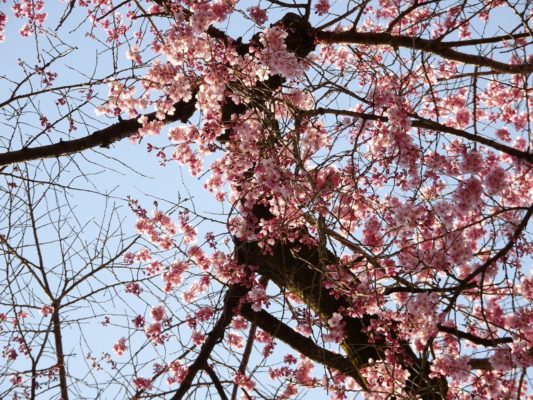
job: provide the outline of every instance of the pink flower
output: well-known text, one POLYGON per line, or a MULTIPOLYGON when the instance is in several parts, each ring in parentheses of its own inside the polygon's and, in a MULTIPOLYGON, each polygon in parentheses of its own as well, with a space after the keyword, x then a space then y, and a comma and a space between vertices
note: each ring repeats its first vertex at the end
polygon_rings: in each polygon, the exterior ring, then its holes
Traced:
POLYGON ((184 211, 179 213, 178 221, 179 223, 178 227, 181 233, 183 233, 183 240, 185 244, 191 244, 196 240, 197 232, 196 228, 190 225, 189 220, 190 220, 188 211, 184 211))
POLYGON ((122 337, 113 345, 113 350, 118 356, 122 356, 127 348, 126 343, 126 338, 122 337))
POLYGON ((155 322, 151 324, 146 326, 145 327, 145 333, 148 338, 156 345, 159 344, 163 344, 163 338, 161 335, 161 325, 159 322, 155 322))
POLYGON ((0 13, 0 43, 4 42, 5 41, 5 37, 4 33, 6 26, 7 21, 7 17, 5 13, 1 12, 0 13))
POLYGON ((132 294, 136 296, 140 296, 141 292, 142 294, 142 289, 137 282, 131 282, 127 284, 126 283, 126 287, 125 292, 128 293, 132 294))
POLYGON ((242 373, 238 372, 235 376, 233 380, 234 383, 248 392, 252 392, 255 387, 255 383, 249 378, 242 374, 242 373))
POLYGON ((141 390, 151 390, 152 388, 152 383, 151 379, 146 378, 142 377, 135 377, 132 382, 136 389, 141 390))
POLYGON ((199 332, 195 330, 195 331, 192 332, 191 338, 194 344, 198 346, 202 344, 203 343, 205 339, 205 335, 204 335, 199 332))
POLYGON ((231 348, 241 349, 244 345, 243 342, 243 337, 238 334, 230 332, 227 336, 226 339, 227 342, 231 348))
POLYGON ((20 35, 24 37, 31 35, 34 31, 34 27, 38 29, 38 34, 47 17, 47 12, 42 12, 44 5, 44 0, 38 0, 32 1, 28 0, 23 0, 15 2, 14 6, 11 8, 16 18, 25 18, 27 21, 19 31, 20 35))
POLYGON ((496 131, 496 133, 497 137, 501 140, 505 142, 509 142, 511 141, 511 137, 509 132, 507 128, 501 128, 496 131))
POLYGON ((231 325, 232 328, 235 329, 241 330, 249 328, 248 327, 248 322, 242 317, 235 317, 232 322, 231 325))
POLYGON ((343 341, 345 337, 344 327, 345 323, 341 314, 339 313, 333 313, 332 317, 328 320, 328 324, 330 329, 330 333, 325 335, 324 336, 324 341, 329 342, 339 343, 343 341))
POLYGON ((480 172, 483 166, 483 158, 481 154, 477 151, 474 151, 463 154, 463 160, 461 164, 461 167, 464 173, 476 173, 480 172))
POLYGON ((266 11, 258 6, 252 6, 247 9, 247 11, 251 19, 255 22, 260 25, 263 25, 267 20, 268 19, 266 11))
POLYGON ((132 321, 134 325, 135 328, 140 329, 138 328, 143 328, 145 325, 145 319, 143 316, 139 315, 137 315, 132 321))
POLYGON ((10 383, 14 386, 19 386, 23 384, 24 380, 22 376, 18 374, 11 376, 10 381, 10 383))
POLYGON ((6 348, 2 353, 3 357, 7 359, 7 360, 14 361, 18 358, 18 354, 16 350, 12 348, 6 348))
POLYGON ((133 46, 128 50, 126 52, 126 58, 133 61, 138 64, 141 64, 142 62, 141 56, 140 54, 140 50, 138 46, 133 46))
MULTIPOLYGON (((373 246, 378 247, 382 245, 383 241, 380 231, 381 229, 379 221, 374 216, 366 222, 365 227, 363 231, 364 241, 368 246, 373 246)), ((377 251, 378 249, 374 250, 377 251)))
POLYGON ((256 55, 259 61, 268 68, 268 72, 273 75, 276 74, 280 74, 289 79, 299 77, 302 73, 302 69, 294 53, 288 52, 285 43, 285 39, 287 36, 287 32, 278 27, 274 26, 274 27, 265 29, 262 34, 261 39, 262 49, 256 55))
POLYGON ((499 348, 494 351, 494 353, 490 359, 490 363, 492 367, 496 370, 501 371, 505 371, 512 368, 513 366, 512 360, 511 353, 510 349, 506 348, 499 348))
POLYGON ((491 194, 495 194, 502 191, 506 185, 506 174, 504 170, 500 167, 494 167, 490 169, 490 170, 484 178, 484 182, 487 188, 487 191, 491 194))
POLYGON ((53 307, 49 305, 43 305, 39 311, 40 314, 44 317, 48 317, 48 315, 54 312, 54 307, 53 307))
POLYGON ((184 380, 187 375, 188 371, 188 367, 181 364, 179 360, 178 360, 171 362, 169 368, 169 372, 173 375, 172 382, 173 383, 175 382, 180 383, 184 380))
POLYGON ((165 317, 165 310, 163 305, 158 305, 160 306, 153 307, 150 312, 152 319, 157 322, 162 321, 165 317))
POLYGON ((297 360, 292 354, 288 354, 284 356, 284 362, 290 364, 294 364, 298 361, 297 360))
POLYGON ((320 0, 316 3, 315 8, 315 12, 320 16, 325 14, 329 12, 330 8, 329 0, 320 0))
POLYGON ((264 304, 268 305, 268 298, 263 287, 259 286, 255 286, 247 295, 247 300, 251 305, 252 309, 257 312, 261 311, 263 303, 264 304))
POLYGON ((182 274, 188 269, 188 264, 184 262, 174 261, 166 272, 163 273, 162 277, 165 284, 163 290, 167 293, 171 293, 174 289, 182 284, 183 280, 182 274))
POLYGON ((316 379, 311 376, 311 373, 314 368, 313 362, 307 358, 302 356, 294 374, 295 380, 302 385, 311 386, 315 384, 316 379))
POLYGON ((458 380, 462 380, 468 377, 470 372, 468 366, 468 358, 458 358, 447 355, 436 359, 432 364, 431 368, 432 372, 440 375, 453 378, 458 380))
POLYGON ((460 128, 466 128, 468 125, 470 121, 471 115, 469 110, 465 108, 463 108, 457 111, 456 110, 455 120, 455 124, 460 128))
POLYGON ((467 212, 474 208, 478 205, 480 199, 483 191, 481 182, 476 177, 472 177, 460 184, 460 185, 453 195, 453 197, 458 206, 458 211, 462 213, 467 212))

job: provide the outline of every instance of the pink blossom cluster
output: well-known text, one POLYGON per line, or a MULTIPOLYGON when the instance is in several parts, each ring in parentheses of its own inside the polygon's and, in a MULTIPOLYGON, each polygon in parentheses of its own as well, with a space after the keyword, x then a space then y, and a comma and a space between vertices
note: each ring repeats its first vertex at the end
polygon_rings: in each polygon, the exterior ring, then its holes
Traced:
POLYGON ((191 339, 194 345, 199 346, 205 341, 205 335, 200 332, 195 330, 196 331, 193 331, 191 335, 191 339))
POLYGON ((252 288, 248 293, 246 297, 246 301, 250 303, 253 310, 257 312, 262 310, 263 305, 268 306, 269 304, 269 300, 264 288, 263 286, 257 285, 252 288))
POLYGON ((296 57, 293 53, 287 51, 285 40, 287 33, 281 27, 276 26, 265 29, 263 32, 260 41, 263 48, 256 50, 255 54, 259 62, 266 68, 265 75, 259 76, 264 79, 268 74, 272 75, 279 74, 289 79, 296 78, 302 74, 302 68, 296 57))
POLYGON ((209 275, 202 275, 199 279, 189 286, 189 288, 183 292, 182 296, 184 303, 191 304, 195 300, 203 293, 208 289, 211 282, 209 275))
POLYGON ((253 21, 259 25, 262 25, 268 20, 267 11, 258 6, 252 6, 247 9, 248 14, 253 21))
POLYGON ((170 293, 177 288, 180 287, 183 282, 183 276, 184 272, 188 270, 189 266, 186 262, 178 261, 176 260, 169 266, 167 271, 163 272, 162 277, 164 284, 163 289, 166 293, 170 293))
POLYGON ((366 383, 370 389, 368 395, 365 396, 365 399, 374 400, 384 400, 389 399, 391 395, 400 396, 407 398, 408 397, 404 390, 406 381, 409 376, 409 371, 394 362, 386 361, 380 361, 370 360, 370 364, 361 371, 366 383))
POLYGON ((197 233, 197 229, 190 225, 190 217, 188 211, 184 211, 179 213, 178 220, 178 229, 183 235, 183 240, 185 244, 190 244, 196 241, 197 233))
POLYGON ((54 312, 54 307, 49 305, 44 305, 40 308, 39 312, 43 317, 47 317, 54 312))
POLYGON ((335 312, 332 316, 328 321, 329 333, 324 335, 324 341, 327 342, 341 343, 346 337, 345 330, 345 323, 343 320, 343 316, 339 313, 335 312))
POLYGON ((152 388, 152 380, 148 378, 140 377, 142 376, 136 376, 132 381, 133 384, 137 390, 151 390, 152 388))
POLYGON ((478 179, 474 177, 470 177, 463 182, 461 182, 458 188, 454 193, 453 197, 458 208, 461 213, 465 213, 473 209, 475 209, 481 199, 483 192, 482 182, 478 179))
POLYGON ((270 335, 266 332, 259 329, 256 333, 255 340, 256 342, 264 344, 264 346, 262 350, 262 354, 265 358, 271 355, 273 351, 276 344, 272 336, 270 335))
POLYGON ((319 0, 315 5, 315 12, 319 15, 321 16, 326 14, 329 13, 330 9, 330 7, 329 0, 319 0))
POLYGON ((436 326, 439 321, 439 316, 436 307, 439 298, 434 294, 420 293, 409 299, 406 305, 407 311, 410 314, 407 320, 408 323, 411 327, 411 339, 416 350, 422 350, 429 340, 437 335, 437 330, 436 326))
POLYGON ((312 377, 312 372, 314 368, 314 363, 309 359, 305 357, 301 356, 299 361, 294 372, 294 378, 297 383, 304 386, 314 386, 316 383, 316 378, 312 377))
POLYGON ((243 389, 249 392, 253 391, 255 387, 255 383, 248 377, 247 377, 240 372, 237 372, 234 377, 233 382, 243 389))
POLYGON ((4 42, 5 40, 5 35, 4 33, 5 31, 8 18, 4 12, 0 12, 0 43, 4 42))
POLYGON ((188 366, 184 365, 178 360, 173 360, 170 364, 168 368, 170 376, 167 378, 167 382, 170 386, 175 383, 180 384, 184 380, 187 375, 188 371, 188 366))
POLYGON ((163 345, 165 337, 162 332, 163 326, 163 321, 166 315, 165 310, 163 305, 159 305, 152 308, 150 312, 153 322, 150 324, 144 326, 144 330, 147 337, 151 340, 154 345, 163 345))
POLYGON ((114 80, 109 83, 109 88, 108 99, 105 105, 94 108, 97 115, 104 114, 116 117, 125 112, 130 117, 137 117, 139 114, 139 110, 145 109, 148 105, 148 100, 145 98, 137 99, 134 97, 136 90, 134 86, 129 87, 121 81, 114 80))
POLYGON ((228 348, 237 349, 242 349, 244 346, 244 342, 243 337, 239 334, 235 332, 230 332, 226 335, 225 339, 225 343, 230 347, 228 348))
MULTIPOLYGON (((16 0, 12 8, 15 17, 26 19, 27 21, 19 31, 20 35, 24 37, 30 36, 33 33, 39 33, 39 29, 41 29, 49 13, 44 12, 44 0, 16 0), (38 28, 37 32, 34 31, 38 28)), ((4 26, 6 20, 4 15, 4 26)), ((1 32, 4 29, 0 29, 1 32)), ((0 26, 2 25, 0 21, 0 26)))
POLYGON ((24 382, 24 378, 20 374, 16 374, 10 377, 10 383, 14 386, 21 386, 23 383, 24 382))
POLYGON ((157 245, 164 250, 169 249, 172 245, 172 241, 177 232, 177 227, 168 215, 156 209, 152 214, 152 218, 139 218, 136 223, 136 228, 137 232, 146 235, 151 242, 157 245))
POLYGON ((128 293, 132 294, 138 297, 139 297, 143 290, 137 282, 131 282, 127 284, 126 285, 125 292, 128 293))
POLYGON ((315 386, 317 383, 317 379, 312 376, 312 372, 314 368, 313 362, 307 358, 302 356, 299 360, 291 354, 284 355, 284 363, 288 365, 277 368, 269 368, 269 375, 271 379, 290 378, 284 390, 279 397, 281 399, 289 399, 298 394, 298 389, 297 385, 311 387, 315 386), (297 364, 294 369, 288 366, 297 364))
POLYGON ((173 128, 169 131, 169 136, 172 142, 176 143, 176 145, 172 155, 172 158, 182 165, 188 166, 190 171, 193 176, 199 175, 202 171, 203 164, 201 158, 193 148, 193 144, 199 140, 199 132, 192 126, 188 128, 177 127, 173 128))
POLYGON ((126 338, 122 337, 113 345, 113 350, 117 356, 122 356, 125 352, 127 349, 126 342, 126 338))

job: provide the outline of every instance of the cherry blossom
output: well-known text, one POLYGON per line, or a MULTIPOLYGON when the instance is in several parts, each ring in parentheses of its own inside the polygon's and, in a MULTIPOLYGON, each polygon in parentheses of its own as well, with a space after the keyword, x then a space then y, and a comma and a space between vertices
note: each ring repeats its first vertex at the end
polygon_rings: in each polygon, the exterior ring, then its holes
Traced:
POLYGON ((127 349, 126 342, 126 338, 120 338, 113 346, 113 350, 117 356, 122 356, 126 350, 127 349))
POLYGON ((54 308, 52 306, 48 305, 43 305, 39 311, 39 312, 43 317, 47 317, 52 313, 54 312, 54 308))
POLYGON ((142 377, 139 376, 139 377, 134 378, 132 382, 134 386, 138 389, 151 390, 152 388, 152 383, 150 379, 142 377))

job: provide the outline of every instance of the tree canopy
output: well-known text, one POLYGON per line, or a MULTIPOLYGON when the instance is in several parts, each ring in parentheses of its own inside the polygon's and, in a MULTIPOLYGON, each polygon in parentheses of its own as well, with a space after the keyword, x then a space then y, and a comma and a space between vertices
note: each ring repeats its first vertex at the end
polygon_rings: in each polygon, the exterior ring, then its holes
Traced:
POLYGON ((64 1, 4 0, 0 5, 0 49, 5 48, 5 67, 0 73, 0 288, 0 399, 150 398, 281 399, 313 398, 352 399, 532 399, 533 331, 532 237, 528 229, 533 210, 532 93, 533 8, 530 1, 482 0, 74 0, 64 1), (149 186, 147 176, 154 174, 157 180, 149 186))

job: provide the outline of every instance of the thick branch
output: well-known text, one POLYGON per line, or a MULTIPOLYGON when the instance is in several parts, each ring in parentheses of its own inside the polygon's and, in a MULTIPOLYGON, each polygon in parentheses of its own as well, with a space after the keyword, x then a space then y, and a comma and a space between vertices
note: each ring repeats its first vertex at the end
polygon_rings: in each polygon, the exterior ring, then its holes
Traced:
MULTIPOLYGON (((248 338, 245 346, 240 364, 238 370, 238 372, 244 375, 252 352, 256 334, 257 326, 256 324, 252 323, 248 333, 248 338)), ((231 399, 234 400, 237 398, 238 386, 235 382, 231 394, 231 399)), ((265 290, 268 283, 268 278, 262 277, 259 282, 259 284, 265 287, 265 290)))
POLYGON ((528 162, 533 163, 533 153, 522 151, 485 137, 473 134, 463 130, 451 127, 429 120, 422 118, 418 116, 414 116, 415 119, 411 121, 412 126, 425 129, 449 133, 455 136, 461 137, 471 141, 477 142, 523 160, 528 162))
MULTIPOLYGON (((80 152, 95 147, 107 147, 117 141, 135 134, 141 126, 137 119, 133 119, 123 120, 104 129, 97 131, 90 135, 80 138, 37 147, 25 148, 0 154, 0 167, 6 166, 15 163, 47 158, 63 156, 80 152)), ((196 101, 194 94, 192 100, 187 102, 179 101, 174 106, 174 115, 167 115, 165 121, 167 123, 178 121, 186 122, 194 113, 196 101)), ((155 112, 146 115, 149 121, 155 120, 155 112)))
POLYGON ((468 340, 473 343, 484 346, 497 346, 500 344, 508 343, 512 343, 513 339, 510 337, 495 338, 493 339, 488 338, 484 338, 474 335, 470 333, 461 331, 453 327, 448 326, 444 326, 440 324, 438 326, 439 331, 451 334, 459 338, 468 340))
POLYGON ((502 35, 483 38, 472 39, 468 40, 450 41, 445 42, 446 45, 450 47, 454 47, 475 46, 484 44, 495 43, 506 41, 517 40, 517 39, 526 38, 532 36, 528 33, 523 33, 502 35))
POLYGON ((361 379, 358 371, 346 357, 332 352, 319 346, 311 339, 302 335, 267 312, 263 310, 256 312, 252 310, 248 305, 241 308, 241 315, 254 324, 272 336, 282 341, 292 348, 308 358, 314 361, 339 371, 354 378, 362 387, 365 383, 361 379))
POLYGON ((503 63, 490 58, 479 55, 464 53, 453 49, 454 43, 438 42, 440 41, 400 35, 393 35, 387 32, 368 32, 346 31, 341 32, 323 31, 314 31, 316 39, 321 43, 332 44, 339 44, 346 43, 366 45, 385 45, 393 47, 400 47, 430 52, 446 59, 483 67, 487 67, 491 69, 495 72, 516 74, 517 73, 529 73, 533 72, 533 63, 517 64, 516 65, 503 63))
POLYGON ((482 359, 470 359, 468 362, 471 368, 479 370, 488 370, 488 371, 492 370, 492 366, 489 359, 485 358, 480 358, 482 359))
POLYGON ((223 387, 218 377, 215 372, 211 366, 207 366, 203 368, 207 373, 212 381, 219 395, 221 400, 228 400, 228 397, 227 397, 223 387))
POLYGON ((60 317, 59 312, 59 304, 54 302, 54 307, 55 309, 52 315, 53 330, 54 338, 55 350, 56 354, 58 371, 59 379, 59 383, 61 394, 61 398, 64 400, 68 400, 69 398, 67 376, 65 365, 65 359, 63 347, 63 343, 61 325, 60 317))
POLYGON ((201 348, 199 353, 194 362, 190 365, 186 376, 172 398, 172 400, 179 400, 183 398, 190 388, 197 373, 208 366, 207 361, 214 347, 223 337, 226 329, 234 315, 234 310, 241 300, 247 293, 247 289, 240 286, 231 286, 228 291, 225 298, 223 311, 221 316, 207 337, 201 348))

